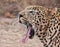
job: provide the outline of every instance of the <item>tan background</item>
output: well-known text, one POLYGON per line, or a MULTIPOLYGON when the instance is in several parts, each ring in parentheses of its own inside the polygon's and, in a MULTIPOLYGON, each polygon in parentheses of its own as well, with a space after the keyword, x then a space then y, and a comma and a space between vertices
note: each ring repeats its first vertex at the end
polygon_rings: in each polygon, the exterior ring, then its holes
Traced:
POLYGON ((23 25, 18 22, 17 18, 10 19, 8 18, 1 18, 0 16, 0 47, 43 47, 43 45, 40 41, 37 36, 33 36, 35 37, 32 39, 28 39, 25 44, 24 42, 23 44, 22 40, 25 36, 27 32, 27 30, 26 26, 23 25))
POLYGON ((30 5, 41 5, 47 7, 59 7, 60 5, 60 0, 0 0, 0 16, 10 17, 17 16, 18 12, 22 10, 26 7, 30 5))

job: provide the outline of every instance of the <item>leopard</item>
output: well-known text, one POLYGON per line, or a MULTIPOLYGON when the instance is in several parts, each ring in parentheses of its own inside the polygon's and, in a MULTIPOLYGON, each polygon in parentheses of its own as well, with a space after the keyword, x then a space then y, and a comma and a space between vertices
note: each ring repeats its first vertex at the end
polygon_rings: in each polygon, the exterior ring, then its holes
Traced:
POLYGON ((31 32, 30 33, 31 37, 30 35, 29 38, 32 38, 32 36, 36 35, 39 39, 43 45, 45 47, 60 47, 60 17, 59 19, 60 15, 60 14, 57 10, 57 8, 53 8, 53 9, 42 6, 32 5, 34 6, 29 6, 25 8, 25 9, 18 13, 18 17, 19 23, 26 25, 26 26, 28 30, 28 26, 29 27, 34 30, 31 32), (33 33, 33 31, 34 31, 34 32, 33 33))

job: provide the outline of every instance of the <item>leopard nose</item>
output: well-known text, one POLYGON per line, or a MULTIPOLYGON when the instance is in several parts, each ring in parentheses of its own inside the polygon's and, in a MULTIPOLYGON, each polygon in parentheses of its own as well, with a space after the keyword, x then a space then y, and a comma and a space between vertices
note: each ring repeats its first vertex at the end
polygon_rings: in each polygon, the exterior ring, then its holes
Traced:
POLYGON ((20 18, 24 16, 20 14, 19 17, 20 18))
POLYGON ((22 23, 20 19, 20 18, 24 16, 20 14, 18 15, 19 17, 19 23, 22 23))

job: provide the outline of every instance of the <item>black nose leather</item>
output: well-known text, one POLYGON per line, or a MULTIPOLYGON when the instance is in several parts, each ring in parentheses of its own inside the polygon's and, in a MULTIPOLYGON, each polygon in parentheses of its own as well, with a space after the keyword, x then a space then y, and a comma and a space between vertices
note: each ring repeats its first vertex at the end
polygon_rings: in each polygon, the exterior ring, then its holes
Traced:
POLYGON ((22 17, 24 16, 20 14, 18 15, 19 17, 19 23, 23 23, 20 21, 21 16, 22 17))
POLYGON ((23 17, 24 16, 20 14, 19 17, 23 17))

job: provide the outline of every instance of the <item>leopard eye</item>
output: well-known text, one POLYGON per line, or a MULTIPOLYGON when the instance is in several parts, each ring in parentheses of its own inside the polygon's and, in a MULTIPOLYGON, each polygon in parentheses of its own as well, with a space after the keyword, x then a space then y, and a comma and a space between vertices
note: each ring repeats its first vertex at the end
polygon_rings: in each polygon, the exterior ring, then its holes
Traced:
POLYGON ((34 15, 36 13, 33 11, 29 11, 29 13, 30 15, 34 15))
POLYGON ((33 13, 33 11, 28 12, 31 13, 33 13))
POLYGON ((38 13, 38 11, 36 10, 30 10, 29 13, 30 15, 34 15, 38 13))

